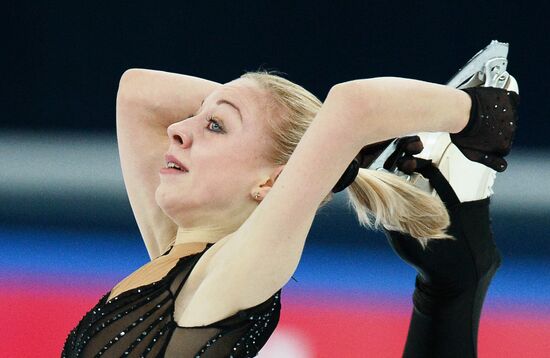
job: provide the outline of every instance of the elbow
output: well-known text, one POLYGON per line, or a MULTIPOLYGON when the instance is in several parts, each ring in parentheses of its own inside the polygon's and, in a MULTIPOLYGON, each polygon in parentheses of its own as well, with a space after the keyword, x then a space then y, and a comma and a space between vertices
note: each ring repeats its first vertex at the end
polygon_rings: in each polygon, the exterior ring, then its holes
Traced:
POLYGON ((119 81, 119 89, 128 87, 134 81, 136 77, 140 76, 140 75, 143 70, 135 68, 132 68, 125 70, 121 77, 119 81))
POLYGON ((148 70, 137 68, 130 68, 125 71, 122 75, 119 81, 117 93, 117 106, 134 103, 136 102, 139 92, 139 83, 140 81, 148 70))
POLYGON ((150 71, 150 70, 143 69, 139 68, 130 68, 126 70, 125 70, 122 75, 119 82, 119 87, 127 85, 132 83, 135 79, 140 77, 150 71))
POLYGON ((381 93, 376 79, 366 79, 364 80, 356 80, 340 83, 332 87, 325 102, 328 103, 336 103, 339 109, 339 119, 343 119, 347 121, 357 134, 364 146, 365 139, 375 141, 389 138, 385 138, 384 130, 384 121, 380 111, 383 101, 381 101, 381 93))
POLYGON ((119 81, 116 100, 117 100, 117 107, 131 100, 132 89, 133 85, 132 85, 135 81, 135 77, 139 75, 139 70, 135 69, 127 69, 122 75, 119 81))
POLYGON ((363 80, 354 80, 337 84, 331 88, 327 97, 327 101, 336 102, 342 106, 352 119, 361 119, 372 117, 373 113, 376 108, 376 100, 377 96, 376 83, 371 79, 365 79, 363 80))
POLYGON ((120 78, 116 96, 116 122, 126 121, 135 117, 128 113, 136 113, 136 110, 143 110, 144 102, 140 95, 140 86, 139 84, 142 79, 143 75, 146 70, 132 68, 125 71, 120 78))

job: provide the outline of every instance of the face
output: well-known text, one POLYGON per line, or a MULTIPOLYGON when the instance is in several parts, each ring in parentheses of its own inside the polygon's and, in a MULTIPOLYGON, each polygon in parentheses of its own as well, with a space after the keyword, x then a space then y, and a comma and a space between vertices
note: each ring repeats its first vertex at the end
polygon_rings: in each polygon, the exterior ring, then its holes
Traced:
POLYGON ((238 79, 221 86, 205 98, 200 108, 194 115, 168 127, 169 146, 167 154, 172 156, 187 168, 188 172, 171 169, 161 169, 159 185, 156 192, 156 201, 166 214, 180 226, 219 222, 243 215, 244 206, 257 205, 251 195, 254 187, 271 175, 275 167, 267 161, 266 156, 270 139, 264 116, 268 115, 265 108, 268 98, 266 92, 251 79, 238 79))

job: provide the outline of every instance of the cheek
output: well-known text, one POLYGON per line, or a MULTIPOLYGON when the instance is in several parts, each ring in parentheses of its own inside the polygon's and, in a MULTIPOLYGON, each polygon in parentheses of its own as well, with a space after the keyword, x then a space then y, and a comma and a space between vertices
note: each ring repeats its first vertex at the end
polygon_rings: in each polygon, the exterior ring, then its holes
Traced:
MULTIPOLYGON (((190 173, 190 177, 180 184, 176 183, 167 183, 165 189, 176 191, 180 185, 185 191, 192 190, 189 196, 201 202, 206 198, 215 198, 221 199, 244 194, 255 184, 254 172, 262 161, 260 143, 256 141, 257 136, 243 135, 236 140, 229 142, 217 142, 213 141, 204 146, 195 146, 191 157, 192 169, 190 173)), ((170 202, 170 197, 165 199, 170 202)), ((161 190, 159 194, 165 192, 161 190)))
MULTIPOLYGON (((225 158, 225 159, 216 163, 216 166, 209 167, 203 174, 199 180, 206 185, 210 190, 218 188, 222 188, 226 191, 228 190, 232 191, 241 187, 246 183, 250 181, 251 173, 250 161, 242 160, 246 158, 225 158)), ((199 184, 198 186, 203 186, 199 184)))
POLYGON ((241 192, 248 189, 253 180, 253 174, 257 166, 258 160, 258 156, 251 152, 245 150, 227 152, 219 158, 211 162, 210 164, 201 175, 200 182, 207 183, 209 190, 221 191, 223 193, 234 193, 241 192))

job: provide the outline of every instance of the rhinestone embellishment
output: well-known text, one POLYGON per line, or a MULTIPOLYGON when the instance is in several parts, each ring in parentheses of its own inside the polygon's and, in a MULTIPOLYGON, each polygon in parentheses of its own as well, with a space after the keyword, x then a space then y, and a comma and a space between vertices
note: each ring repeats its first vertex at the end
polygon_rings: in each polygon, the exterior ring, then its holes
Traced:
MULTIPOLYGON (((123 293, 108 301, 109 292, 103 296, 95 306, 85 314, 77 326, 69 332, 63 348, 62 357, 107 357, 115 356, 130 357, 161 357, 169 345, 172 331, 187 329, 177 325, 174 321, 173 313, 176 293, 172 293, 171 282, 167 279, 123 293)), ((218 346, 217 355, 221 346, 228 350, 223 356, 238 357, 254 357, 265 343, 277 325, 280 306, 280 291, 279 291, 267 301, 253 308, 240 311, 232 318, 238 323, 234 326, 220 326, 219 330, 205 342, 195 356, 199 358, 206 352, 218 346), (230 334, 234 330, 239 330, 240 335, 230 334)), ((217 327, 215 323, 209 326, 217 327)))

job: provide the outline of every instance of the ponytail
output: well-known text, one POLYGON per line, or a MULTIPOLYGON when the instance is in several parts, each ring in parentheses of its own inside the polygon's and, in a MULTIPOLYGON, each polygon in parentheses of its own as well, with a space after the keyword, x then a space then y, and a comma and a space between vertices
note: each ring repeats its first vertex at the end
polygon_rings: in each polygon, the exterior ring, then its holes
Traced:
POLYGON ((350 207, 354 209, 360 224, 365 227, 375 229, 382 226, 388 230, 403 232, 417 239, 424 248, 429 239, 454 239, 446 231, 450 224, 450 218, 443 202, 437 197, 427 193, 395 175, 387 172, 364 169, 360 169, 355 181, 347 188, 350 207))

